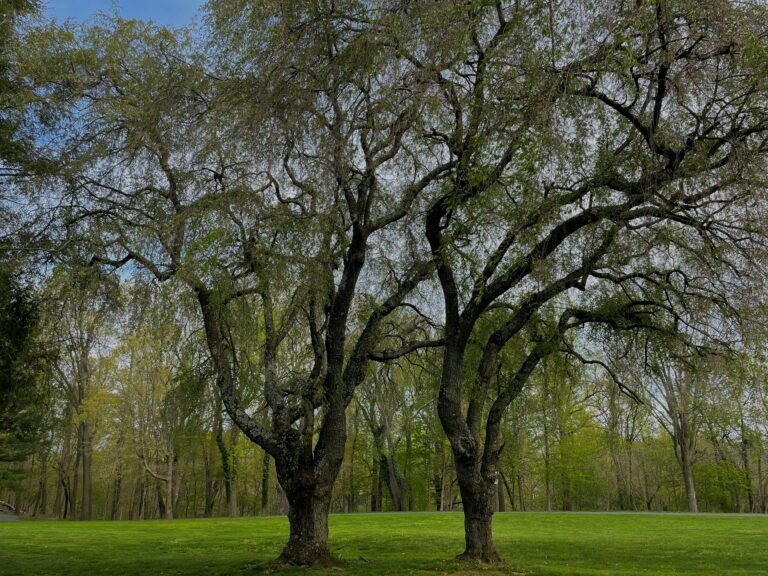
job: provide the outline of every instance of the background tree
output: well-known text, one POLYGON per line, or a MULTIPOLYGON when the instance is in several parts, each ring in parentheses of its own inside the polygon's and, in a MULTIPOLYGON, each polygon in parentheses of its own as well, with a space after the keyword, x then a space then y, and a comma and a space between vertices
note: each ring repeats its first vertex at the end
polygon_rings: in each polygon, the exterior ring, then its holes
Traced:
POLYGON ((20 472, 13 463, 21 463, 42 445, 45 439, 45 431, 49 425, 48 412, 49 397, 44 386, 47 370, 47 359, 50 355, 39 339, 39 300, 20 273, 16 262, 2 260, 3 252, 0 256, 0 481, 11 482, 20 472))

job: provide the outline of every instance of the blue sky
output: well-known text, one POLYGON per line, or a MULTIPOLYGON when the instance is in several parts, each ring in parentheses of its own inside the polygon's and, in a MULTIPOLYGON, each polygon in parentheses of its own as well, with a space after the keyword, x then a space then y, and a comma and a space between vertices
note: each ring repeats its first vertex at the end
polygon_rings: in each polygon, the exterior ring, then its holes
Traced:
POLYGON ((121 15, 128 18, 151 19, 160 24, 167 25, 181 25, 189 23, 195 15, 203 0, 44 0, 47 15, 63 20, 70 18, 81 20, 87 19, 99 12, 111 12, 115 6, 121 15))

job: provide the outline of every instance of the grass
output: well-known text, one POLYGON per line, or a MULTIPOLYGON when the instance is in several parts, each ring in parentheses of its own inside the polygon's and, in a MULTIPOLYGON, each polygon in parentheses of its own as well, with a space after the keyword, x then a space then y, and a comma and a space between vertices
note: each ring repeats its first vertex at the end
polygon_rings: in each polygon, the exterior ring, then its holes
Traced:
MULTIPOLYGON (((331 545, 345 575, 392 575, 523 574, 531 576, 560 575, 655 575, 748 576, 768 575, 768 517, 662 515, 580 514, 500 514, 495 517, 495 540, 509 566, 488 568, 462 565, 451 559, 462 550, 462 518, 460 514, 415 514, 332 515, 331 520, 331 545)), ((281 517, 257 518, 128 522, 24 522, 0 523, 0 574, 4 576, 197 575, 216 576, 255 575, 268 570, 268 562, 277 556, 287 535, 287 521, 281 517)), ((280 574, 325 574, 323 569, 285 571, 280 574)))

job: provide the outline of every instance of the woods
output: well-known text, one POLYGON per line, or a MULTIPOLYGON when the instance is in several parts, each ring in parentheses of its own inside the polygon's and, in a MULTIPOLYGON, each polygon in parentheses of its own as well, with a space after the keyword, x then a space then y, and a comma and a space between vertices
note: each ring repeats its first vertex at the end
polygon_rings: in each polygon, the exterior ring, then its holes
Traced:
POLYGON ((3 284, 3 332, 30 334, 3 346, 3 358, 25 373, 3 381, 0 496, 28 515, 83 520, 287 514, 291 532, 279 560, 292 565, 332 564, 329 512, 461 510, 466 542, 461 560, 501 563, 491 532, 494 512, 510 510, 768 511, 768 394, 764 337, 766 316, 766 162, 768 155, 768 13, 763 3, 726 0, 363 2, 219 0, 205 5, 200 25, 177 29, 106 15, 82 24, 45 21, 28 2, 9 5, 2 59, 2 257, 17 274, 3 284))

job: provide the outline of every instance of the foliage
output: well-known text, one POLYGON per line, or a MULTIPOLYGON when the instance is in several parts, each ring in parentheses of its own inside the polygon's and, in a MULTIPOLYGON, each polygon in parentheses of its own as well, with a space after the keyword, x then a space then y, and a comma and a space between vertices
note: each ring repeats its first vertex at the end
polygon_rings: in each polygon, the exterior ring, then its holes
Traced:
POLYGON ((47 405, 44 384, 45 368, 45 351, 38 338, 39 302, 29 286, 23 281, 16 264, 4 260, 0 265, 0 462, 21 462, 35 450, 46 422, 47 405))

